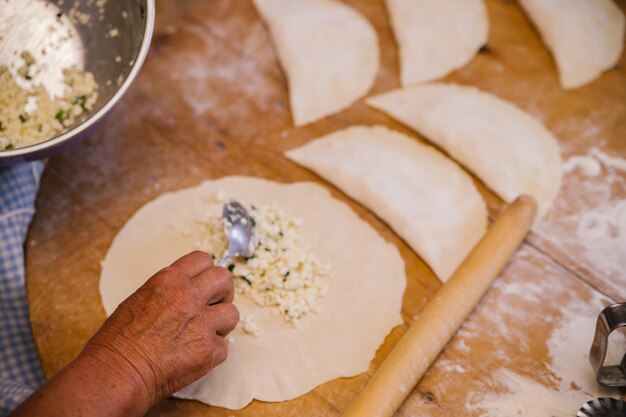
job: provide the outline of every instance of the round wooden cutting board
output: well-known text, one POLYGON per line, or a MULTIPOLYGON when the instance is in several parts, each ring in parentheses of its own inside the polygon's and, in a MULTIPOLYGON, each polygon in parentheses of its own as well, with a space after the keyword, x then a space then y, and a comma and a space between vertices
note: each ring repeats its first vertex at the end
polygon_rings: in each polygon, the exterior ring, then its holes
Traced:
MULTIPOLYGON (((312 173, 286 160, 281 153, 330 132, 355 124, 381 124, 400 130, 419 140, 424 139, 359 101, 347 110, 305 127, 293 128, 289 109, 286 79, 278 63, 267 30, 249 0, 159 0, 157 28, 150 53, 141 74, 109 119, 89 138, 51 159, 42 180, 36 215, 27 241, 27 287, 33 330, 46 373, 49 377, 74 358, 105 318, 98 291, 100 263, 116 233, 138 208, 161 194, 225 175, 253 175, 283 182, 314 181, 323 184, 373 226, 383 236, 398 247, 406 263, 407 283, 403 311, 406 324, 412 322, 440 284, 429 269, 396 234, 373 214, 312 173)), ((543 224, 531 234, 488 294, 399 411, 399 416, 482 416, 481 400, 507 392, 507 386, 497 376, 510 371, 558 393, 560 378, 548 339, 574 314, 597 316, 603 303, 626 298, 625 277, 591 258, 578 238, 576 216, 601 205, 626 199, 626 174, 604 169, 599 177, 584 178, 574 173, 565 175, 562 193, 543 224)), ((476 86, 511 101, 537 117, 558 137, 564 158, 597 148, 616 156, 626 157, 626 55, 618 66, 587 86, 567 91, 560 89, 553 59, 518 4, 513 1, 487 0, 491 29, 488 43, 472 62, 444 80, 476 86)), ((368 373, 355 378, 334 380, 299 398, 283 403, 254 403, 239 412, 215 408, 197 402, 168 399, 154 407, 150 416, 340 416, 407 327, 394 329, 381 348, 368 373)), ((382 0, 348 0, 349 4, 367 17, 377 29, 381 47, 381 68, 371 95, 399 87, 398 55, 382 0)), ((477 181, 493 215, 502 207, 502 201, 477 181)))

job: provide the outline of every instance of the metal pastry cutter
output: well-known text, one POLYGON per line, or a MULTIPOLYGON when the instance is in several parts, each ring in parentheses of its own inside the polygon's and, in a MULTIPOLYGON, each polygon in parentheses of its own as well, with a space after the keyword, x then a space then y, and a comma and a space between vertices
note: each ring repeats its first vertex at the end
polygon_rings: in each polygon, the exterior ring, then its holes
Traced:
POLYGON ((626 353, 622 359, 620 365, 604 366, 608 348, 609 336, 616 329, 626 326, 626 302, 611 305, 605 308, 600 314, 597 321, 595 336, 590 352, 589 358, 597 379, 598 384, 607 387, 626 387, 626 353))
POLYGON ((612 398, 607 397, 603 398, 594 399, 584 404, 576 415, 578 417, 622 417, 626 416, 626 402, 612 398))

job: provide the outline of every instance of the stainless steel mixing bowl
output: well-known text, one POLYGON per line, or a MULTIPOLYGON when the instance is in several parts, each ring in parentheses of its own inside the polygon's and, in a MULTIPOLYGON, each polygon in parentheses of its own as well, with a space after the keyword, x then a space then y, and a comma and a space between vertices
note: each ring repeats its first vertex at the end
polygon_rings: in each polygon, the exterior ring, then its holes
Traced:
POLYGON ((75 65, 93 73, 99 86, 97 103, 84 120, 58 136, 31 146, 0 152, 0 164, 12 163, 22 160, 32 160, 48 156, 54 151, 73 141, 83 138, 107 115, 127 90, 137 75, 147 54, 153 31, 155 12, 155 0, 0 0, 0 65, 7 65, 11 69, 17 67, 21 52, 26 51, 34 55, 40 70, 31 82, 43 84, 49 92, 58 90, 62 81, 62 69, 75 65))

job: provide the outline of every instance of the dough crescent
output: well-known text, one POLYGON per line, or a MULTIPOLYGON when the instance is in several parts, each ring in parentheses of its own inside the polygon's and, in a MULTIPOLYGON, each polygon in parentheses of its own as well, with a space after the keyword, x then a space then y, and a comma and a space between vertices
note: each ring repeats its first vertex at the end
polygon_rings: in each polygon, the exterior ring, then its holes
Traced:
POLYGON ((285 401, 304 394, 319 385, 339 377, 351 377, 366 371, 377 350, 390 330, 403 322, 400 312, 406 283, 404 263, 396 247, 384 240, 372 227, 362 220, 345 204, 331 197, 327 189, 312 183, 281 184, 251 177, 226 177, 191 188, 163 195, 142 207, 125 225, 115 238, 102 264, 100 290, 105 311, 109 314, 150 276, 179 257, 195 248, 193 238, 180 230, 193 229, 195 221, 208 211, 215 214, 221 213, 221 205, 216 203, 215 197, 221 190, 228 196, 253 204, 277 204, 289 215, 302 221, 300 232, 322 263, 331 265, 333 278, 326 283, 328 294, 320 300, 320 312, 306 315, 297 329, 273 313, 270 308, 261 308, 246 299, 237 298, 235 302, 243 317, 253 317, 261 332, 258 337, 247 335, 239 328, 234 331, 228 359, 210 373, 176 394, 178 398, 195 399, 212 405, 235 409, 243 408, 254 399, 265 401, 285 401))
POLYGON ((481 47, 486 44, 488 38, 489 24, 486 8, 482 0, 385 0, 389 12, 395 37, 399 46, 402 85, 406 86, 440 78, 465 65, 473 58, 481 47))
POLYGON ((624 44, 625 18, 619 7, 611 0, 520 0, 521 4, 536 26, 548 47, 552 52, 559 70, 561 84, 564 89, 577 88, 592 81, 618 63, 624 44))
POLYGON ((423 135, 475 174, 489 187, 507 202, 511 202, 521 194, 529 194, 538 201, 538 221, 548 211, 559 191, 562 178, 561 157, 557 140, 548 130, 531 116, 505 100, 475 88, 451 84, 434 83, 386 93, 369 99, 368 104, 388 114, 423 135))
POLYGON ((424 145, 405 135, 380 126, 371 127, 355 126, 328 135, 286 153, 289 158, 314 171, 372 210, 385 221, 427 262, 441 281, 446 281, 485 233, 487 224, 487 211, 484 201, 470 178, 458 165, 430 146, 424 145))
POLYGON ((379 67, 379 48, 376 32, 368 20, 351 8, 335 0, 254 0, 257 9, 268 25, 282 66, 288 78, 291 109, 296 127, 304 125, 340 111, 348 107, 369 91, 372 86, 379 67))

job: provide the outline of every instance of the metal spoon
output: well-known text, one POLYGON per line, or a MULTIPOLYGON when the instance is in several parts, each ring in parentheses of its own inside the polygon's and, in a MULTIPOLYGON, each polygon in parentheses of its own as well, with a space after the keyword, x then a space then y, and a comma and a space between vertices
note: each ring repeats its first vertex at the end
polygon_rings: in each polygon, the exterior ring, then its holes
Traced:
POLYGON ((235 200, 231 200, 224 205, 222 219, 224 225, 224 229, 228 242, 228 248, 224 257, 219 261, 218 266, 225 267, 230 263, 233 258, 241 256, 246 257, 252 257, 256 246, 254 226, 251 218, 247 211, 242 204, 235 200))

